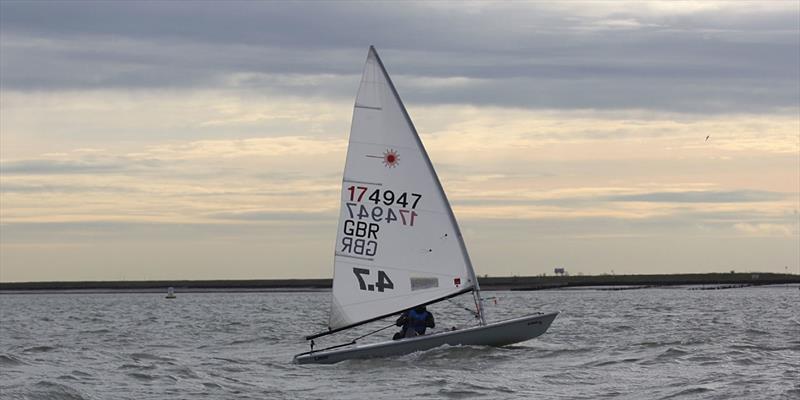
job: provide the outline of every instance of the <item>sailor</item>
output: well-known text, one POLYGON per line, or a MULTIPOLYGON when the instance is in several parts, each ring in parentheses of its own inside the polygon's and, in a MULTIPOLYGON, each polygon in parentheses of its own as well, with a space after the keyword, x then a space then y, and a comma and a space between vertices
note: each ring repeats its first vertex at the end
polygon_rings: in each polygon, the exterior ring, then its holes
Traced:
POLYGON ((418 336, 426 334, 425 333, 427 327, 434 328, 435 326, 434 318, 432 313, 426 310, 424 304, 403 312, 396 322, 396 326, 402 326, 402 330, 393 336, 393 340, 418 336))

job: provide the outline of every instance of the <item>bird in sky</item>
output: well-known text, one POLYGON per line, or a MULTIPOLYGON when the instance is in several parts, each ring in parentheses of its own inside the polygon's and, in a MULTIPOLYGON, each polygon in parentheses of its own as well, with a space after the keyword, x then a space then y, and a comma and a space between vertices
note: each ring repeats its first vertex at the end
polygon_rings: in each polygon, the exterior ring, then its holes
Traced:
POLYGON ((710 137, 710 135, 707 135, 705 139, 705 142, 706 140, 707 142, 710 137))

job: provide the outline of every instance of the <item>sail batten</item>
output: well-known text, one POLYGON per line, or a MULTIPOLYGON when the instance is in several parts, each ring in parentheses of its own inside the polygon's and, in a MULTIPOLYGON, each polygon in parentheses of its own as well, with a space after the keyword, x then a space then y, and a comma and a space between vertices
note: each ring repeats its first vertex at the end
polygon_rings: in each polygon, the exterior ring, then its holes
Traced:
POLYGON ((389 316, 420 304, 427 304, 477 289, 477 281, 461 233, 443 189, 420 138, 376 51, 370 47, 355 103, 341 193, 341 206, 334 261, 333 297, 328 331, 337 331, 389 316))

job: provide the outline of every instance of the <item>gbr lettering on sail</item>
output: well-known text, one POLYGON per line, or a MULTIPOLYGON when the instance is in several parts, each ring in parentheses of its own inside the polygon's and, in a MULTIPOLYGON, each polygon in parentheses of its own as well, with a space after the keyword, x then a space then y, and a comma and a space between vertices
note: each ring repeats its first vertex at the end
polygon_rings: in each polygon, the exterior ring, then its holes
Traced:
POLYGON ((339 253, 364 257, 373 257, 378 254, 380 246, 380 227, 395 224, 407 229, 413 229, 419 215, 416 211, 417 206, 422 198, 421 194, 410 192, 396 192, 386 187, 364 184, 345 186, 345 205, 347 213, 343 225, 343 235, 341 240, 339 253))

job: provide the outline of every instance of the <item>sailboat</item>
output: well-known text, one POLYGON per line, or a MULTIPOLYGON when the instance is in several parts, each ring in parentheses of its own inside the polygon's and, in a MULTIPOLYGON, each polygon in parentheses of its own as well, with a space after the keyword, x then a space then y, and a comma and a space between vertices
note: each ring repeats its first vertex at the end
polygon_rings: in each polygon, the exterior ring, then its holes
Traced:
POLYGON ((349 359, 393 356, 444 346, 475 345, 502 346, 528 340, 544 334, 559 313, 536 313, 517 318, 491 323, 486 322, 479 284, 454 214, 421 140, 375 48, 370 46, 354 107, 348 150, 342 183, 340 213, 334 260, 332 299, 327 331, 306 336, 312 350, 294 356, 295 363, 334 363, 349 359), (314 351, 314 339, 392 316, 421 305, 428 305, 469 293, 473 296, 477 326, 403 339, 360 345, 356 340, 314 351))

